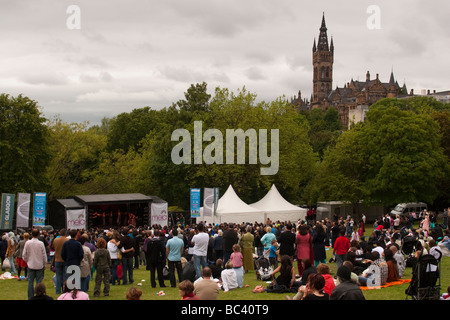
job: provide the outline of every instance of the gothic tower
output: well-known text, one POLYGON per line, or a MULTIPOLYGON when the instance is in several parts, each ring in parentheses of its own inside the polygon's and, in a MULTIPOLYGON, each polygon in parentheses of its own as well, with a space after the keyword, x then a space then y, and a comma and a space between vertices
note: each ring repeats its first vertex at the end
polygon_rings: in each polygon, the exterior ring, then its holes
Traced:
POLYGON ((331 38, 330 46, 328 43, 327 29, 325 21, 324 13, 323 15, 317 47, 316 44, 316 39, 314 39, 313 50, 313 83, 312 108, 320 107, 321 103, 329 94, 332 90, 334 51, 333 39, 331 38))

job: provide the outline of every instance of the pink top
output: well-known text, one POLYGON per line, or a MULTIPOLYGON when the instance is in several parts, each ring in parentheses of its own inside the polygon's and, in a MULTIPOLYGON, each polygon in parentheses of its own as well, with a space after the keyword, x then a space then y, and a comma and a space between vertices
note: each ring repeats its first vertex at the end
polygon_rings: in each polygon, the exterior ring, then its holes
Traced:
POLYGON ((72 298, 72 292, 70 292, 64 293, 59 296, 57 300, 89 300, 89 295, 86 293, 82 291, 77 291, 77 294, 75 299, 72 298))
POLYGON ((243 265, 243 255, 239 252, 233 252, 230 257, 231 262, 233 263, 233 267, 237 268, 238 267, 242 267, 243 265))

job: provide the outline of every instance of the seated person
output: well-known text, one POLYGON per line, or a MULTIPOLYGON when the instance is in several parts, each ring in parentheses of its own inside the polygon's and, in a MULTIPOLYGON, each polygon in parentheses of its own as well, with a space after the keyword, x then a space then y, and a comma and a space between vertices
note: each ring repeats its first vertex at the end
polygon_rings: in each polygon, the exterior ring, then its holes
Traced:
POLYGON ((283 285, 289 288, 294 287, 299 287, 301 283, 296 281, 295 273, 295 268, 292 263, 291 257, 287 255, 281 255, 281 264, 271 273, 272 277, 274 286, 279 286, 283 285), (278 277, 274 277, 278 273, 280 273, 278 277))
POLYGON ((198 296, 200 300, 217 300, 218 294, 220 289, 219 285, 212 277, 212 272, 209 267, 205 267, 202 271, 201 281, 194 282, 194 295, 198 296))
POLYGON ((368 282, 368 278, 372 281, 369 283, 376 285, 385 285, 387 281, 388 271, 387 263, 383 260, 378 251, 372 251, 372 262, 370 266, 365 270, 363 272, 358 278, 360 285, 367 286, 368 282))
POLYGON ((180 282, 178 287, 180 296, 182 297, 182 300, 200 300, 198 296, 194 295, 193 290, 194 292, 194 286, 192 282, 188 280, 183 280, 185 281, 180 282))
POLYGON ((233 265, 231 261, 228 261, 225 266, 225 268, 221 273, 221 277, 222 287, 225 292, 227 292, 230 290, 238 288, 238 285, 236 273, 234 269, 233 270, 233 265))
POLYGON ((210 264, 209 266, 211 269, 212 273, 212 277, 215 279, 220 279, 222 270, 223 270, 223 260, 221 259, 217 259, 215 263, 210 264))
POLYGON ((365 300, 364 295, 358 285, 351 281, 351 271, 345 266, 341 266, 337 271, 337 279, 339 280, 340 284, 335 287, 330 297, 330 300, 365 300))
POLYGON ((303 258, 301 262, 303 266, 304 270, 301 279, 301 285, 306 285, 309 274, 313 273, 317 273, 316 267, 314 266, 309 258, 303 258))
POLYGON ((308 282, 306 286, 307 289, 302 300, 329 300, 330 297, 328 293, 324 292, 323 289, 325 285, 325 280, 323 276, 319 274, 310 274, 312 275, 308 278, 308 282))

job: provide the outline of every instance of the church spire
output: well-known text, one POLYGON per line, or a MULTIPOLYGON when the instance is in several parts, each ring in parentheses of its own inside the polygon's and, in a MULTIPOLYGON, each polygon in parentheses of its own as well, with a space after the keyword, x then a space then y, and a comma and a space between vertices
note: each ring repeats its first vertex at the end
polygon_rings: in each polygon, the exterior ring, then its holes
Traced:
POLYGON ((318 51, 317 50, 316 44, 316 40, 314 37, 313 51, 314 52, 318 51))
POLYGON ((327 30, 324 13, 323 14, 322 23, 321 25, 318 43, 318 50, 321 51, 329 51, 328 41, 327 30))

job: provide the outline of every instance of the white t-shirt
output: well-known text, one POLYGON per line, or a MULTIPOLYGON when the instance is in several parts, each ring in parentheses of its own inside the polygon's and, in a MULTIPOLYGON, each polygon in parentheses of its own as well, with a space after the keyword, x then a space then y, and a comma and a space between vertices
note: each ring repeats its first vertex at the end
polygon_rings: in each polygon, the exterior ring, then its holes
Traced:
POLYGON ((208 245, 209 241, 209 236, 207 233, 201 232, 197 234, 192 238, 192 242, 194 243, 193 254, 199 256, 207 256, 208 245))

